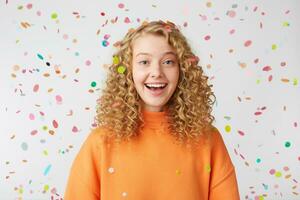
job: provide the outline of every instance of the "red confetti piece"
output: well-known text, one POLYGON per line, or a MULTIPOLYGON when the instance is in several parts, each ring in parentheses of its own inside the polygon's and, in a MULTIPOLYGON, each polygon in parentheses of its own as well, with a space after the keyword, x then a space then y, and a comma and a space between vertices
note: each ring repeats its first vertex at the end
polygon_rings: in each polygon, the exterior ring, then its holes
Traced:
POLYGON ((58 124, 56 120, 54 120, 53 119, 52 124, 54 128, 58 128, 58 124))
POLYGON ((257 115, 261 115, 263 113, 261 112, 256 112, 253 114, 257 115))
POLYGON ((247 40, 244 44, 245 47, 247 47, 251 45, 252 43, 252 41, 251 40, 247 40))
POLYGON ((269 71, 273 69, 269 66, 265 66, 263 69, 263 71, 269 71))
POLYGON ((39 90, 39 85, 37 84, 35 84, 33 88, 33 91, 36 92, 39 90))
POLYGON ((271 74, 268 78, 268 81, 271 82, 273 77, 272 76, 271 74))

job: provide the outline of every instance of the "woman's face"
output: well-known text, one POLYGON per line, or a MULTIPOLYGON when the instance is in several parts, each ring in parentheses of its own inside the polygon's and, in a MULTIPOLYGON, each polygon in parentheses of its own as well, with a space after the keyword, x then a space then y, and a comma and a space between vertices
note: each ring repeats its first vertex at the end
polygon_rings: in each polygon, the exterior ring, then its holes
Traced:
POLYGON ((167 43, 166 39, 162 36, 156 36, 152 34, 145 34, 135 40, 132 44, 133 51, 132 66, 133 79, 135 87, 142 101, 142 106, 144 110, 158 112, 163 111, 164 106, 168 101, 176 89, 179 77, 179 65, 176 54, 172 47, 167 43))

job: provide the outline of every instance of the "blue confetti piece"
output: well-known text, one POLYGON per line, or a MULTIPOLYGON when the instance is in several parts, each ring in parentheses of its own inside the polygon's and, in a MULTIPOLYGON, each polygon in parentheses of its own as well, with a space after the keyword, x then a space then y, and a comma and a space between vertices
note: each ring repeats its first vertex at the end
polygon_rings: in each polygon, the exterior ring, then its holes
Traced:
POLYGON ((44 175, 46 176, 50 170, 51 169, 51 165, 52 164, 48 165, 44 171, 44 175))

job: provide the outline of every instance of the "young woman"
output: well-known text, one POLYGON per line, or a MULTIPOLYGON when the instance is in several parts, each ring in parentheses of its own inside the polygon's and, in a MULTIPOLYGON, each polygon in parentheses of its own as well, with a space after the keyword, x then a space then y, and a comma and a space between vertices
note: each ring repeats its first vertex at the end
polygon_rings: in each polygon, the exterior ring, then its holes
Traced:
POLYGON ((65 200, 97 200, 117 200, 121 199, 140 200, 239 200, 238 186, 234 167, 220 133, 212 124, 214 118, 211 113, 215 97, 201 67, 197 65, 199 60, 193 53, 186 39, 175 25, 169 21, 165 22, 159 21, 145 22, 136 29, 130 29, 123 40, 119 44, 119 51, 114 54, 112 63, 109 69, 108 78, 97 108, 97 128, 93 129, 82 146, 73 163, 70 173, 65 193, 65 200))

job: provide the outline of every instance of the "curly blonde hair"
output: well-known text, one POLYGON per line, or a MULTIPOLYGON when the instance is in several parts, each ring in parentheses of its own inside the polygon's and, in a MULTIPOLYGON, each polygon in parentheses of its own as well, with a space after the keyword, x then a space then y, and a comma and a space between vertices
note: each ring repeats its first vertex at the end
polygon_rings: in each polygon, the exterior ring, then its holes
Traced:
POLYGON ((202 67, 198 65, 199 58, 193 54, 191 48, 186 39, 174 23, 169 21, 165 22, 161 20, 149 22, 145 21, 136 29, 131 28, 126 35, 123 40, 116 43, 119 49, 112 57, 118 58, 118 62, 112 62, 108 68, 109 72, 106 82, 106 86, 102 91, 102 96, 98 99, 96 121, 98 127, 102 126, 108 128, 111 136, 115 138, 117 142, 129 140, 139 135, 141 128, 144 127, 144 121, 142 117, 142 107, 140 103, 140 98, 135 88, 132 75, 132 42, 144 34, 153 34, 159 36, 164 36, 169 44, 176 50, 179 63, 180 73, 177 87, 173 94, 166 105, 165 109, 168 120, 168 128, 170 132, 180 144, 197 143, 199 136, 204 135, 215 128, 212 124, 215 119, 211 114, 212 110, 212 106, 215 102, 216 98, 211 89, 212 85, 208 85, 208 77, 204 75, 202 67), (127 70, 120 73, 117 68, 121 65, 127 70))

